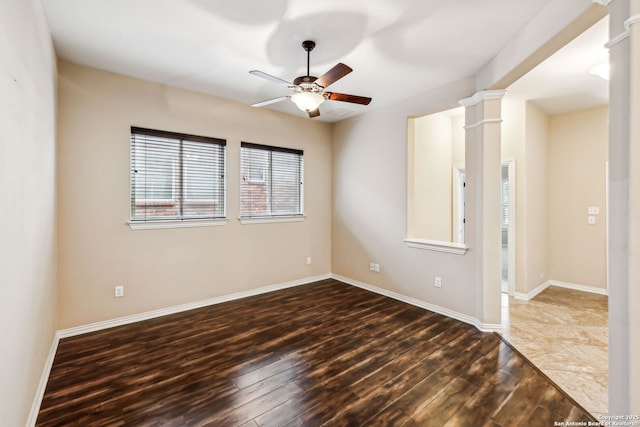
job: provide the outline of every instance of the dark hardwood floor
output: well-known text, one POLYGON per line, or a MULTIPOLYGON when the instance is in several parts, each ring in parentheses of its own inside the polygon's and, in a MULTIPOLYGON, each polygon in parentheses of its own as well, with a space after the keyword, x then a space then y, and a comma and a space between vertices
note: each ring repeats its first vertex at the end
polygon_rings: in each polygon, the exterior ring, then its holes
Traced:
POLYGON ((555 421, 596 421, 495 334, 483 333, 464 323, 333 280, 328 280, 61 340, 38 417, 37 426, 321 426, 553 426, 555 421))

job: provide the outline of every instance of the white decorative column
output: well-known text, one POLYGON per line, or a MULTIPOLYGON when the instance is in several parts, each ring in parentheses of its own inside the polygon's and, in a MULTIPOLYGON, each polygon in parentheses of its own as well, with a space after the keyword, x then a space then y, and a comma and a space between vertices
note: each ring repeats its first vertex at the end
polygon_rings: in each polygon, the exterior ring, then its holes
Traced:
POLYGON ((471 97, 461 100, 460 104, 465 107, 465 126, 466 132, 465 155, 466 185, 466 216, 467 244, 469 248, 469 254, 475 257, 475 312, 479 325, 484 330, 501 330, 501 236, 500 213, 501 151, 501 99, 507 91, 501 90, 479 91, 471 97))
POLYGON ((610 51, 611 76, 610 80, 609 129, 609 160, 610 164, 609 189, 609 269, 608 273, 609 289, 609 414, 614 415, 640 414, 640 24, 640 0, 601 0, 597 2, 609 7, 610 39, 607 45, 610 51))

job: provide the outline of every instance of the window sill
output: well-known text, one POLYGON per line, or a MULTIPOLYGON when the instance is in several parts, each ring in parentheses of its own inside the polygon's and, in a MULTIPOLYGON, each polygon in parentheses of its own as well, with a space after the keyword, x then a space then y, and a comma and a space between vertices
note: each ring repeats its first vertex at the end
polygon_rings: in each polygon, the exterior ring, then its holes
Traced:
POLYGON ((219 226, 225 226, 228 222, 227 218, 211 220, 213 219, 200 220, 178 220, 156 221, 130 221, 128 224, 131 230, 163 229, 182 228, 202 227, 219 226))
POLYGON ((273 223, 300 222, 304 221, 306 217, 302 215, 298 215, 294 216, 290 216, 268 217, 244 217, 239 218, 240 224, 250 224, 273 223))
POLYGON ((425 239, 411 238, 404 239, 405 243, 408 247, 426 250, 449 253, 460 255, 464 255, 469 248, 464 244, 440 241, 428 240, 425 239))

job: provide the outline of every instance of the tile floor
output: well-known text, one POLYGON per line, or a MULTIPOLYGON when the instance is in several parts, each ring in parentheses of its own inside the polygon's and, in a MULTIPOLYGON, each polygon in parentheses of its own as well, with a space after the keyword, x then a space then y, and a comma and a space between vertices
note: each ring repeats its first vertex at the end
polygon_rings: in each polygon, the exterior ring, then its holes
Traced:
POLYGON ((504 337, 559 386, 596 417, 606 414, 608 410, 608 312, 606 296, 551 286, 527 302, 503 295, 503 317, 504 337))

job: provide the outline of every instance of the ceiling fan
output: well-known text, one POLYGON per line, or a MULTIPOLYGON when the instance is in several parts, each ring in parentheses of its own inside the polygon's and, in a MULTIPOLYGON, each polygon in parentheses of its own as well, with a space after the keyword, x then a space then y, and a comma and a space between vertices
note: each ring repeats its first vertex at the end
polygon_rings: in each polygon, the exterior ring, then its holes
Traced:
POLYGON ((248 72, 253 75, 270 81, 286 85, 295 92, 293 94, 276 98, 253 104, 252 107, 260 107, 289 99, 301 110, 307 112, 310 118, 316 117, 320 116, 319 105, 326 100, 348 102, 358 104, 367 105, 371 102, 371 98, 353 95, 324 91, 327 87, 348 74, 353 71, 350 67, 340 62, 319 78, 310 75, 309 69, 310 59, 310 53, 316 45, 314 41, 307 40, 301 43, 303 48, 307 53, 307 75, 298 77, 292 83, 261 71, 253 70, 248 72))

